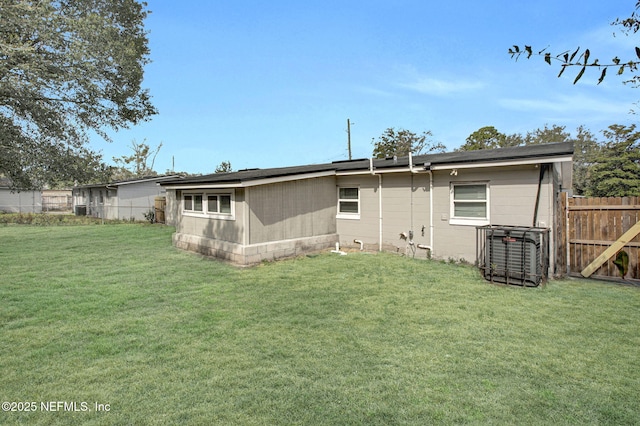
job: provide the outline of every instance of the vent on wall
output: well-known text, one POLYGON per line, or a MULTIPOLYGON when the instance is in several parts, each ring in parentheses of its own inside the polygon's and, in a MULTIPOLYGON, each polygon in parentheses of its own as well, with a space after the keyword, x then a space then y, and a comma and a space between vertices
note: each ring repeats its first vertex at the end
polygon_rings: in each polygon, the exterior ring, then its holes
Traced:
POLYGON ((537 286, 548 277, 549 260, 548 255, 548 241, 549 229, 545 228, 489 225, 477 228, 477 261, 485 279, 495 282, 525 286, 537 286))

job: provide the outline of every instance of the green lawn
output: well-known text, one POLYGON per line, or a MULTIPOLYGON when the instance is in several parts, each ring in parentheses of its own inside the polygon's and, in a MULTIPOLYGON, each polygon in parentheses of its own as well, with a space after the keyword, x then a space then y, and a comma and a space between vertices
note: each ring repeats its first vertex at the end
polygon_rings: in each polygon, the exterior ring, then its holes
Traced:
POLYGON ((172 228, 137 224, 49 227, 0 225, 0 400, 8 402, 36 402, 36 412, 0 412, 0 424, 149 424, 300 425, 489 424, 640 424, 640 288, 583 280, 556 281, 535 289, 492 285, 481 279, 475 268, 430 261, 419 261, 388 254, 324 254, 241 269, 174 249, 171 245, 172 228), (104 404, 103 411, 95 411, 95 403, 104 404))

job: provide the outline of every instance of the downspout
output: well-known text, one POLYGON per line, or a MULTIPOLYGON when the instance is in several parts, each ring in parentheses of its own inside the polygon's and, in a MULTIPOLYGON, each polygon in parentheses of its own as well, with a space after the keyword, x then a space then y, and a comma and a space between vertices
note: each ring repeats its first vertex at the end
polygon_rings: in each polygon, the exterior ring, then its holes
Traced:
POLYGON ((434 229, 433 206, 433 173, 431 170, 431 163, 424 163, 424 170, 426 170, 429 175, 429 220, 430 218, 429 227, 429 246, 418 245, 419 248, 426 249, 430 250, 432 257, 433 255, 434 237, 434 229))
POLYGON ((546 164, 540 164, 540 169, 538 186, 534 211, 533 222, 532 226, 535 227, 537 226, 539 206, 541 191, 542 182, 544 177, 545 172, 548 168, 549 165, 545 163, 546 164))
POLYGON ((433 174, 431 170, 429 164, 429 171, 428 169, 429 177, 429 195, 430 201, 429 199, 430 223, 430 248, 431 254, 433 257, 434 237, 434 229, 433 206, 433 174))
MULTIPOLYGON (((378 184, 379 206, 379 250, 381 253, 382 249, 383 227, 383 222, 382 207, 383 203, 382 198, 382 175, 377 173, 378 179, 378 184)), ((373 165, 373 158, 370 158, 370 171, 371 175, 376 175, 373 165)))

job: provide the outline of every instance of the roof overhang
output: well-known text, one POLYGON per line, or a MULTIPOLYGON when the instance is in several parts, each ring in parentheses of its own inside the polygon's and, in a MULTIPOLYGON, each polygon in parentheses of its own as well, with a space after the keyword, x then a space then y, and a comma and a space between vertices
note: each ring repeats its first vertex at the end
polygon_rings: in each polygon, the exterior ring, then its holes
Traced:
POLYGON ((223 182, 219 182, 183 184, 163 184, 165 188, 170 190, 189 189, 222 189, 245 188, 270 184, 316 178, 327 177, 336 175, 335 170, 326 171, 303 174, 295 174, 291 175, 249 180, 245 181, 223 182))
POLYGON ((479 162, 446 163, 440 164, 431 164, 430 170, 441 170, 460 169, 477 168, 498 167, 541 164, 552 163, 572 162, 573 155, 558 155, 560 156, 538 157, 534 157, 521 159, 501 160, 497 161, 479 162))

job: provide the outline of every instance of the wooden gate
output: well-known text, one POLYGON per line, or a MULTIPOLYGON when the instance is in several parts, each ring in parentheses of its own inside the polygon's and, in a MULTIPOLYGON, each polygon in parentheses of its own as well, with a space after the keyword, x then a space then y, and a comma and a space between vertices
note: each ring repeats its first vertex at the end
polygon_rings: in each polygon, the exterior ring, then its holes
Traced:
POLYGON ((629 256, 628 271, 624 280, 640 280, 640 199, 636 197, 618 197, 598 198, 568 197, 566 193, 561 193, 559 203, 559 217, 563 218, 558 228, 559 243, 556 258, 559 264, 569 275, 582 277, 586 276, 603 279, 619 279, 622 275, 614 263, 619 252, 623 251, 629 256))
POLYGON ((166 219, 165 217, 166 203, 166 197, 162 196, 157 196, 159 197, 155 197, 154 204, 154 223, 165 223, 166 219))

